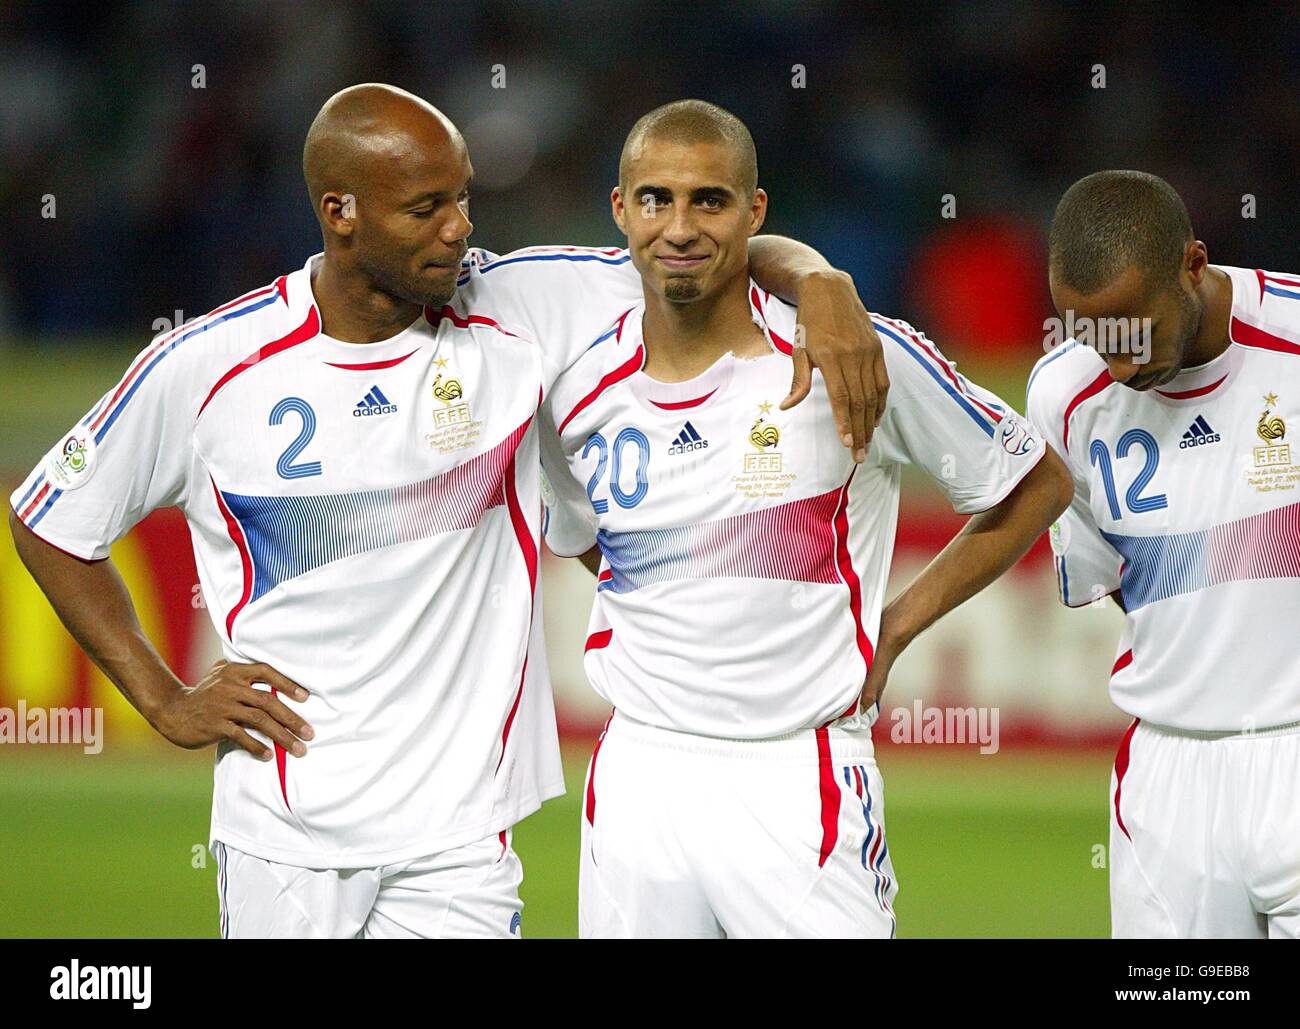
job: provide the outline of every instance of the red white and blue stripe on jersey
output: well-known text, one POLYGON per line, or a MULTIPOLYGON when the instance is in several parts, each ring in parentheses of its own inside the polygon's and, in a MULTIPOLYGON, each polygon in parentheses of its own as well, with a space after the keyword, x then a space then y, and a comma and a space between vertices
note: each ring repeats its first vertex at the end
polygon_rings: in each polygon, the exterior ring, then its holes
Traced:
POLYGON ((904 322, 873 313, 871 319, 878 333, 891 339, 938 383, 946 394, 991 438, 1007 411, 1002 405, 990 399, 978 396, 964 376, 957 372, 954 365, 942 355, 926 337, 904 322))
POLYGON ((1256 274, 1259 284, 1261 302, 1267 294, 1290 299, 1300 299, 1300 279, 1287 276, 1282 276, 1257 269, 1256 274))
POLYGON ((1101 535, 1125 559, 1120 584, 1125 608, 1130 613, 1152 603, 1234 581, 1257 579, 1300 577, 1300 502, 1202 530, 1167 535, 1131 536, 1102 531, 1101 535))
MULTIPOLYGON (((115 389, 101 400, 81 424, 93 433, 96 445, 102 444, 113 426, 128 407, 142 384, 164 359, 186 341, 220 325, 258 311, 279 301, 286 302, 286 277, 282 276, 272 284, 244 295, 160 336, 136 358, 115 389)), ((35 528, 62 494, 62 490, 52 489, 42 471, 17 506, 19 517, 30 528, 35 528)))
POLYGON ((1070 352, 1081 346, 1077 339, 1072 338, 1062 344, 1054 348, 1052 352, 1038 361, 1032 370, 1026 386, 1026 398, 1031 394, 1034 384, 1040 372, 1047 366, 1057 360, 1065 354, 1070 352))
POLYGON ((724 577, 758 578, 833 584, 840 582, 836 560, 836 532, 834 521, 841 499, 841 488, 823 494, 715 520, 681 527, 619 532, 600 529, 596 538, 609 566, 598 579, 598 592, 626 593, 667 581, 724 577))
MULTIPOLYGON (((594 403, 602 395, 614 386, 632 376, 644 367, 646 356, 646 351, 643 341, 629 357, 600 378, 593 388, 585 395, 578 402, 558 424, 557 434, 562 435, 565 429, 576 416, 594 403)), ((613 327, 613 334, 616 342, 620 342, 626 321, 633 309, 629 309, 618 318, 613 327)), ((609 336, 609 332, 595 342, 599 343, 609 336)))
MULTIPOLYGON (((240 611, 284 582, 344 558, 444 533, 473 528, 488 510, 507 503, 506 489, 514 490, 510 473, 517 448, 531 422, 530 418, 489 451, 428 480, 397 487, 318 496, 248 496, 215 488, 217 502, 243 563, 243 592, 228 614, 226 623, 229 636, 240 611)), ((530 578, 536 580, 535 546, 528 562, 530 578)), ((517 498, 509 511, 513 522, 521 519, 517 498)), ((531 545, 531 532, 522 533, 531 545)))
POLYGON ((630 256, 626 249, 552 245, 524 248, 506 255, 497 256, 477 248, 470 249, 463 261, 457 284, 463 286, 469 282, 475 269, 482 274, 517 263, 566 261, 571 262, 593 262, 615 266, 628 263, 630 256))

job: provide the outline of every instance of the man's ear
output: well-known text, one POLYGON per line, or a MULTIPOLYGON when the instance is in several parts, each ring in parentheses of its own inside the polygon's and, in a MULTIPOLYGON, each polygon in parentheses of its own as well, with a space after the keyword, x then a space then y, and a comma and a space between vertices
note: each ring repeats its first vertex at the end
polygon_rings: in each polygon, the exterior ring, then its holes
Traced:
POLYGON ((626 222, 625 208, 620 187, 616 185, 611 192, 611 207, 613 218, 617 226, 626 238, 628 234, 626 222))
POLYGON ((325 226, 338 236, 347 237, 352 235, 356 216, 356 199, 352 194, 330 191, 323 194, 320 201, 320 215, 325 226))
POLYGON ((761 188, 756 188, 751 208, 749 235, 754 236, 760 231, 765 220, 768 200, 767 195, 761 188))
POLYGON ((1208 253, 1205 244, 1199 240, 1192 240, 1186 246, 1183 259, 1183 267, 1188 274, 1194 286, 1198 286, 1202 280, 1208 267, 1208 253))

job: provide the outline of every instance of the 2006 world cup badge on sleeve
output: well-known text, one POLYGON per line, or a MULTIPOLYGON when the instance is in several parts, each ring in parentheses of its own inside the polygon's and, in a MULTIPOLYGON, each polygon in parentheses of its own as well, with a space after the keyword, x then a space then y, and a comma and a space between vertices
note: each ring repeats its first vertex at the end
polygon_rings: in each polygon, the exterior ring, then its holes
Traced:
POLYGON ((49 480, 56 488, 66 491, 80 488, 90 480, 96 465, 96 446, 93 434, 80 427, 64 437, 60 443, 47 454, 44 464, 44 469, 49 480))

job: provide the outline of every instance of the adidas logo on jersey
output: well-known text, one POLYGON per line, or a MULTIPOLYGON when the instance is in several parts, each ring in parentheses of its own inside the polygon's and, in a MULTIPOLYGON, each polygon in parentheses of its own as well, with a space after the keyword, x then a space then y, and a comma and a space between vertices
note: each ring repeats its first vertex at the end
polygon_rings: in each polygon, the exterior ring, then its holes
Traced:
POLYGON ((397 405, 391 403, 376 384, 369 390, 362 400, 357 403, 353 411, 353 417, 366 417, 382 415, 397 412, 397 405))
POLYGON ((1218 433, 1214 432, 1203 416, 1198 415, 1188 430, 1184 433, 1179 445, 1180 449, 1185 449, 1209 444, 1220 441, 1221 437, 1218 433))
POLYGON ((669 454, 683 454, 693 451, 706 449, 709 445, 708 440, 701 437, 691 423, 687 421, 679 434, 673 441, 668 450, 669 454))

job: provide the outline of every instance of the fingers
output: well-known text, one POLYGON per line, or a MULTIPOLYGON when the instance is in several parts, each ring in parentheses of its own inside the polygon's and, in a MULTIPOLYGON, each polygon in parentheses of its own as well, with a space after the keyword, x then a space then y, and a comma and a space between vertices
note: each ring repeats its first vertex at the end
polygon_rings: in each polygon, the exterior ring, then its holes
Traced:
MULTIPOLYGON (((314 730, 308 722, 279 699, 276 692, 296 701, 304 701, 310 696, 306 689, 268 665, 260 662, 225 666, 227 678, 233 680, 238 691, 234 698, 239 707, 229 716, 234 723, 254 728, 296 757, 303 757, 308 750, 302 741, 314 739, 314 730), (257 682, 270 686, 273 692, 256 688, 257 682)), ((259 750, 270 753, 264 746, 258 745, 258 751, 248 747, 237 737, 231 738, 260 758, 259 750)), ((253 739, 240 731, 242 736, 253 739)))
POLYGON ((861 322, 868 347, 861 356, 859 368, 863 394, 865 443, 868 447, 874 435, 874 428, 879 425, 884 415, 889 384, 887 368, 879 336, 869 315, 863 310, 861 322))
MULTIPOLYGON (((849 432, 853 438, 845 440, 845 434, 841 431, 839 440, 853 451, 853 460, 860 464, 867 459, 867 444, 871 438, 871 432, 875 425, 868 416, 866 387, 862 380, 862 369, 857 360, 852 360, 852 366, 844 366, 844 387, 848 395, 849 421, 849 432)), ((831 408, 835 407, 835 394, 831 394, 831 408)), ((822 375, 826 374, 826 369, 822 369, 822 375)), ((838 416, 835 424, 839 424, 838 416)))
POLYGON ((839 365, 827 365, 820 368, 822 373, 836 426, 837 433, 846 448, 852 449, 854 440, 851 422, 851 402, 849 390, 845 382, 842 370, 839 365))
POLYGON ((252 755, 256 759, 266 761, 273 757, 271 750, 256 740, 236 724, 228 721, 223 724, 222 729, 223 736, 252 755))
POLYGON ((257 730, 288 752, 299 758, 306 754, 306 745, 284 726, 278 722, 268 713, 260 707, 248 706, 233 716, 233 720, 237 723, 257 730))
POLYGON ((798 404, 808 396, 811 386, 812 377, 811 372, 812 366, 806 348, 798 347, 793 350, 793 378, 790 392, 779 406, 779 410, 786 410, 798 404))
POLYGON ((886 363, 882 349, 874 355, 872 363, 872 375, 875 385, 875 390, 877 401, 873 424, 879 425, 885 413, 890 382, 886 363))
POLYGON ((863 406, 864 451, 869 447, 884 410, 883 399, 879 393, 874 369, 870 356, 864 356, 859 366, 859 376, 862 390, 863 406))
POLYGON ((238 666, 243 673, 247 682, 260 682, 271 686, 295 701, 305 701, 309 695, 308 691, 300 685, 284 676, 272 667, 262 663, 254 663, 238 666))
POLYGON ((247 697, 241 697, 242 702, 247 706, 259 708, 291 734, 304 740, 311 740, 314 736, 314 730, 309 723, 272 694, 250 688, 247 697))

